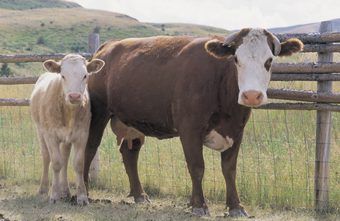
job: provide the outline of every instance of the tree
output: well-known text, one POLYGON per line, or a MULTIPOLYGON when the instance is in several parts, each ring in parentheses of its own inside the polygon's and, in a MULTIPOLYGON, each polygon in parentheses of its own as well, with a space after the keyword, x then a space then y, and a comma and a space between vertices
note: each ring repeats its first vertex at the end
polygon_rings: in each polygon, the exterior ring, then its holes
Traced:
POLYGON ((8 65, 9 64, 5 63, 3 64, 2 65, 0 71, 0 76, 3 77, 8 77, 12 75, 12 72, 8 66, 8 65))
POLYGON ((95 33, 99 34, 100 32, 100 28, 101 30, 100 26, 96 26, 93 30, 93 33, 95 33))
POLYGON ((44 37, 40 36, 37 40, 37 44, 40 45, 44 45, 45 44, 45 40, 44 37))

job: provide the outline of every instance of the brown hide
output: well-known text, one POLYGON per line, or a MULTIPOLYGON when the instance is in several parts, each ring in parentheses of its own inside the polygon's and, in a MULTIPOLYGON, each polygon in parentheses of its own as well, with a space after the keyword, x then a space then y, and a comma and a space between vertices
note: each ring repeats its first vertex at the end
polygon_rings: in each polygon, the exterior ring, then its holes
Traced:
MULTIPOLYGON (((128 126, 133 127, 147 136, 152 136, 161 139, 179 136, 181 140, 193 183, 193 192, 190 204, 195 208, 207 208, 204 200, 201 182, 203 175, 204 163, 202 155, 202 145, 205 137, 213 128, 224 137, 228 136, 234 140, 234 145, 222 154, 222 166, 227 186, 227 205, 232 209, 242 209, 239 203, 235 182, 236 164, 239 147, 242 138, 243 130, 250 113, 250 108, 237 104, 238 92, 236 69, 233 59, 227 58, 218 59, 210 55, 205 49, 205 43, 213 38, 171 37, 162 36, 139 39, 128 39, 116 42, 109 42, 100 48, 95 57, 104 60, 106 64, 103 70, 89 79, 89 89, 92 107, 92 120, 86 156, 85 173, 100 142, 101 137, 108 120, 114 121, 118 119, 128 126)), ((142 142, 134 138, 132 148, 128 148, 126 142, 122 143, 120 150, 123 156, 123 160, 130 182, 131 194, 137 201, 146 196, 139 181, 137 168, 138 152, 142 142)))

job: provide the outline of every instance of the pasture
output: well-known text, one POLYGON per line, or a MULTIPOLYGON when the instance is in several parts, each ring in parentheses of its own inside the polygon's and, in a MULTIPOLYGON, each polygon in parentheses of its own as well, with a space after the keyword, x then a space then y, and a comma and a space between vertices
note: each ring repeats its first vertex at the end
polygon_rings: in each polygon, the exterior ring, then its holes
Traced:
MULTIPOLYGON (((61 203, 54 207, 47 204, 47 199, 41 199, 35 195, 42 170, 42 162, 34 128, 31 121, 29 107, 0 107, 0 197, 2 201, 0 211, 12 219, 21 215, 21 219, 28 220, 35 214, 42 214, 42 219, 67 220, 80 220, 86 217, 95 220, 105 220, 113 214, 119 214, 127 220, 137 217, 142 220, 157 218, 167 220, 195 219, 183 211, 191 190, 191 183, 180 142, 177 138, 173 139, 160 141, 152 138, 147 138, 140 155, 139 168, 143 185, 146 191, 154 200, 154 204, 137 206, 120 201, 128 194, 129 185, 115 137, 108 127, 106 131, 100 147, 100 173, 98 183, 92 184, 91 197, 97 199, 111 199, 112 203, 106 204, 102 202, 92 204, 86 209, 72 207, 71 212, 67 203, 61 203), (27 203, 37 209, 32 214, 31 207, 27 203), (13 213, 9 211, 19 211, 13 213)), ((253 110, 251 119, 247 125, 238 160, 237 183, 242 203, 247 207, 251 214, 261 219, 290 220, 310 220, 313 215, 314 193, 315 128, 316 111, 297 111, 253 110)), ((205 147, 204 155, 206 164, 204 183, 204 191, 211 208, 212 218, 221 215, 215 213, 223 210, 225 195, 225 186, 220 167, 220 154, 205 147)), ((327 217, 331 220, 339 219, 340 207, 339 203, 340 199, 340 113, 333 113, 333 121, 330 172, 330 212, 327 217)), ((29 97, 32 90, 33 85, 17 85, 9 86, 1 85, 0 90, 1 97, 22 98, 29 97)), ((315 89, 316 84, 304 82, 286 83, 272 82, 273 86, 300 89, 315 89)), ((301 61, 313 61, 314 56, 299 55, 291 59, 301 61)), ((75 181, 72 169, 68 171, 71 176, 71 184, 75 181)), ((336 82, 333 90, 337 92, 340 88, 336 82)), ((335 57, 338 62, 340 57, 335 57)))

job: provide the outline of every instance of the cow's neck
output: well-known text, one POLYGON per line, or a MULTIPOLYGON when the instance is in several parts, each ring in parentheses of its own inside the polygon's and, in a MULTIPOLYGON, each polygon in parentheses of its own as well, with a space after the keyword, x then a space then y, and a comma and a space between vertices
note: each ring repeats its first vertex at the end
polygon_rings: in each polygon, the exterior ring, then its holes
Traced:
POLYGON ((231 117, 235 115, 238 115, 243 113, 247 115, 249 111, 250 113, 251 108, 238 104, 238 97, 239 91, 237 79, 237 73, 235 69, 235 72, 232 71, 228 73, 224 73, 220 86, 219 91, 220 112, 223 114, 226 114, 231 117))

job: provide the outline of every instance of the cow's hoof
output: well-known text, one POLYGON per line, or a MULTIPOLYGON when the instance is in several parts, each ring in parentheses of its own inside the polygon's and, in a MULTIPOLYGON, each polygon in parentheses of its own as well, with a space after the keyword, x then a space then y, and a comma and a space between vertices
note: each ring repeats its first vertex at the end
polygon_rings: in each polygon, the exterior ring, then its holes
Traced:
POLYGON ((151 203, 151 202, 147 194, 143 194, 137 197, 134 197, 134 199, 135 203, 139 203, 137 204, 144 203, 151 203))
POLYGON ((85 195, 79 195, 81 196, 77 196, 77 205, 81 206, 85 206, 89 204, 89 201, 87 196, 85 195))
POLYGON ((209 217, 210 215, 209 209, 207 207, 205 208, 194 208, 193 207, 192 212, 194 215, 202 217, 203 216, 209 217))
POLYGON ((225 216, 234 217, 250 217, 249 215, 244 208, 239 208, 235 209, 232 209, 225 213, 225 216))

